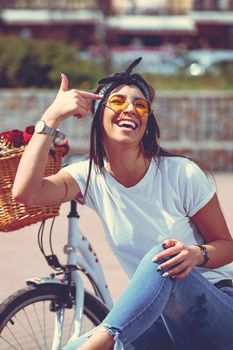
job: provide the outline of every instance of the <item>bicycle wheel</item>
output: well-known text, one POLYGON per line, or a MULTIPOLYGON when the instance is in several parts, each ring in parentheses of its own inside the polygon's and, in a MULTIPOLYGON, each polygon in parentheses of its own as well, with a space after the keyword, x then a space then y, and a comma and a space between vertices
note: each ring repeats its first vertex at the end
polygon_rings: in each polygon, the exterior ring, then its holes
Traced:
MULTIPOLYGON (((74 309, 73 305, 74 301, 74 287, 71 291, 72 298, 68 298, 68 288, 65 286, 54 284, 48 285, 35 285, 27 287, 18 291, 4 301, 0 306, 0 350, 7 350, 13 349, 22 350, 31 350, 35 349, 46 350, 51 350, 53 341, 55 320, 56 315, 55 310, 61 312, 64 319, 62 334, 61 346, 64 346, 73 332, 74 309)), ((84 312, 82 326, 82 333, 84 333, 100 323, 108 313, 108 309, 97 299, 89 293, 85 291, 84 304, 84 312)))

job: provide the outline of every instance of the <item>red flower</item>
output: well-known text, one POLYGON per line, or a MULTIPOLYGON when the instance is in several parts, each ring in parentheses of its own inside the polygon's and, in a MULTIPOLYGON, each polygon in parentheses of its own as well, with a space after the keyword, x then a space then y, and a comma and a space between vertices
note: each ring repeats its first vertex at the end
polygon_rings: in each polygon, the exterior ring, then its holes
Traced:
MULTIPOLYGON (((18 130, 13 130, 8 132, 0 133, 0 141, 2 141, 6 143, 6 147, 10 147, 11 148, 13 146, 17 148, 28 144, 29 143, 31 138, 34 133, 35 128, 34 125, 29 125, 31 126, 26 127, 24 131, 18 130)), ((70 148, 67 140, 65 140, 63 144, 59 146, 55 146, 61 148, 63 157, 69 153, 70 148)), ((53 153, 53 150, 50 150, 51 154, 53 153)))
POLYGON ((28 144, 33 134, 35 129, 34 125, 33 125, 26 127, 23 133, 23 138, 25 146, 26 145, 28 144))
POLYGON ((13 146, 18 147, 22 146, 24 143, 23 136, 23 132, 19 130, 11 130, 13 131, 1 133, 0 135, 0 139, 8 142, 13 145, 13 146))

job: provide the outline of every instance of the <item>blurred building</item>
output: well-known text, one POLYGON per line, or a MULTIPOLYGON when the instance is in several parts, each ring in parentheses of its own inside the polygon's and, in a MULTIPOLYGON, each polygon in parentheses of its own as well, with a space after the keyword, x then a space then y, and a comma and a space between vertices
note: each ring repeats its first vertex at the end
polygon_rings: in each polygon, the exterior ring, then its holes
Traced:
POLYGON ((226 49, 233 48, 233 0, 227 0, 121 0, 84 0, 0 0, 0 34, 16 34, 24 37, 45 38, 51 38, 77 43, 83 50, 92 45, 97 45, 104 41, 108 46, 129 45, 136 40, 143 46, 157 47, 168 43, 174 45, 184 44, 188 49, 204 47, 221 48, 226 49))
MULTIPOLYGON (((231 54, 233 47, 233 0, 93 0, 0 0, 0 35, 15 34, 25 38, 50 38, 71 43, 77 43, 83 52, 83 57, 88 57, 87 52, 95 58, 99 56, 106 57, 107 49, 111 52, 111 57, 114 64, 126 64, 127 60, 143 55, 143 63, 147 70, 151 68, 154 73, 171 75, 179 68, 172 52, 183 53, 190 49, 201 48, 210 48, 227 49, 227 54, 231 54)), ((233 170, 232 126, 232 92, 174 92, 161 92, 157 93, 156 114, 159 118, 164 145, 169 149, 185 154, 199 160, 214 170, 233 170)), ((0 126, 2 130, 10 130, 14 128, 22 129, 22 125, 34 124, 38 117, 51 102, 54 97, 54 91, 27 91, 10 90, 1 92, 0 111, 0 126), (8 114, 12 118, 5 118, 8 114)), ((85 151, 88 147, 90 119, 86 118, 80 122, 78 130, 74 124, 74 119, 70 119, 65 132, 69 137, 73 150, 85 151)), ((205 65, 198 66, 206 69, 206 65, 213 56, 213 51, 207 52, 208 60, 203 56, 205 65)), ((197 75, 197 63, 191 64, 193 75, 197 75)))
POLYGON ((113 5, 116 12, 120 15, 109 18, 108 27, 108 36, 111 37, 111 42, 119 43, 125 45, 129 44, 136 36, 140 39, 142 44, 148 46, 158 46, 169 43, 176 45, 182 43, 186 45, 188 49, 204 47, 221 48, 226 49, 233 48, 233 0, 163 0, 153 1, 133 0, 135 1, 125 0, 120 2, 114 0, 113 5))

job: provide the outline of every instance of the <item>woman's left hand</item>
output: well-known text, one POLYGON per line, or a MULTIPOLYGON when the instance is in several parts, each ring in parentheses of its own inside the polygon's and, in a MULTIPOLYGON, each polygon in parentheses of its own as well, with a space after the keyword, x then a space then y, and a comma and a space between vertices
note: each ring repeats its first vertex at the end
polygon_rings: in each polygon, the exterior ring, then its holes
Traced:
POLYGON ((199 248, 195 246, 191 246, 187 247, 183 243, 179 241, 174 239, 170 239, 165 241, 163 245, 164 251, 156 255, 153 259, 153 261, 159 262, 162 260, 161 264, 159 265, 158 270, 162 273, 163 277, 170 277, 178 280, 183 278, 187 276, 200 262, 200 255, 199 248))

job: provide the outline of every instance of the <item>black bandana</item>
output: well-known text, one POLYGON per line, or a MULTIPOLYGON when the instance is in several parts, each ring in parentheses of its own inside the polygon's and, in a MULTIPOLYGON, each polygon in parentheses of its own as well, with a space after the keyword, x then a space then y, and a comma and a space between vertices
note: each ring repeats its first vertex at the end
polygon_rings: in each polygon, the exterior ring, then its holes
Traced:
MULTIPOLYGON (((138 87, 143 93, 147 100, 150 100, 150 96, 149 91, 145 83, 139 78, 130 75, 132 70, 134 69, 134 67, 138 65, 142 59, 142 57, 140 57, 133 61, 132 63, 124 72, 113 74, 115 75, 111 76, 102 79, 97 83, 100 84, 105 84, 98 93, 99 95, 103 95, 104 96, 109 93, 113 90, 118 86, 123 84, 126 85, 134 85, 138 87)), ((102 99, 100 100, 95 100, 94 103, 94 114, 95 114, 102 101, 102 99)))

